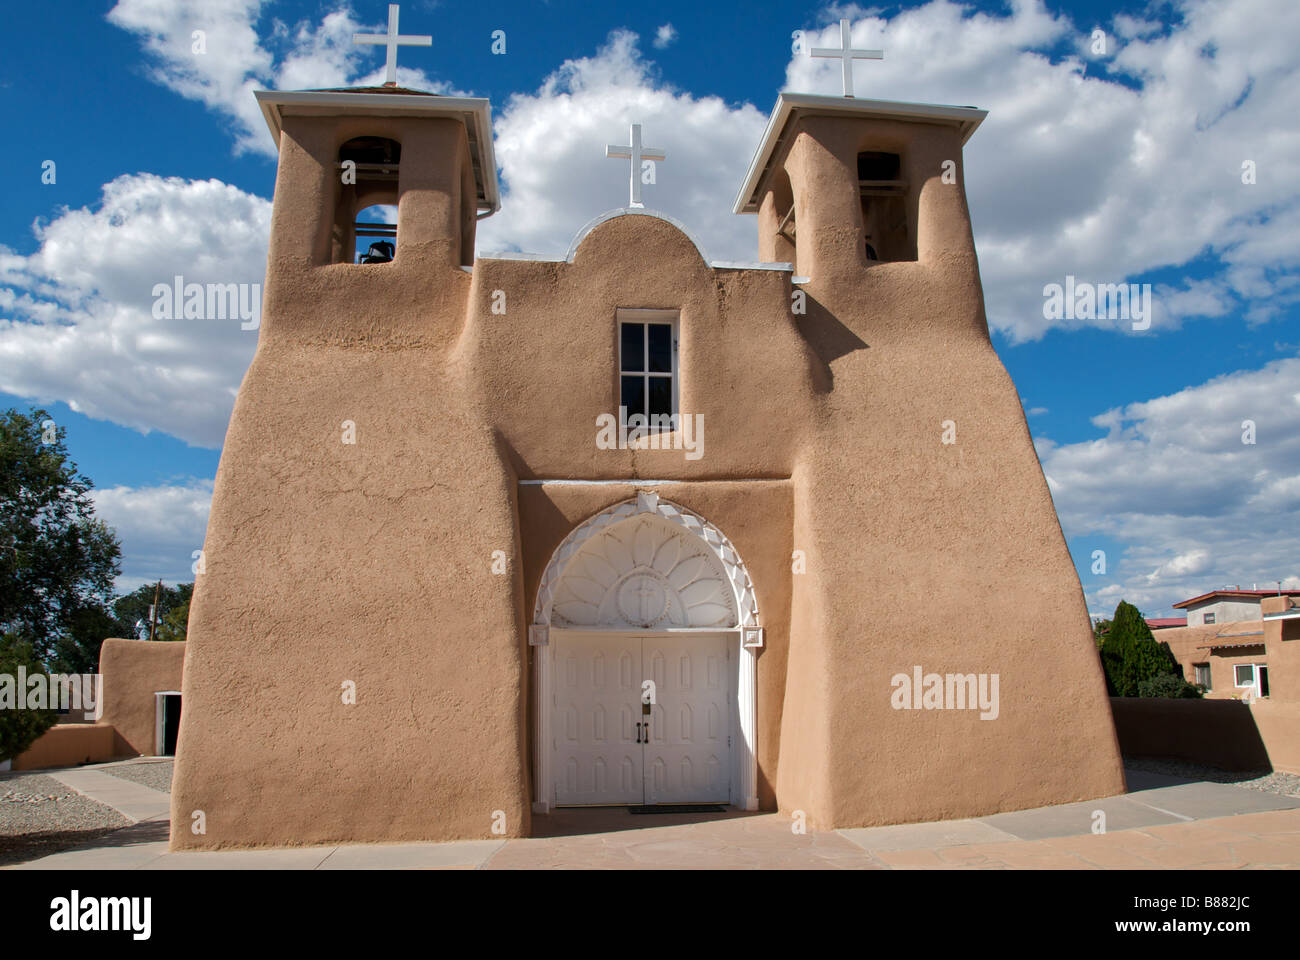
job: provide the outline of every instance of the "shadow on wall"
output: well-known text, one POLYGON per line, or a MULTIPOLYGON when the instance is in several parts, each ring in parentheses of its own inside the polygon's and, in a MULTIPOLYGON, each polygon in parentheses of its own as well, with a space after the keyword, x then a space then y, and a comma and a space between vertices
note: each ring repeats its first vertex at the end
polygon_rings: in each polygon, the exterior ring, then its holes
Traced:
POLYGON ((817 361, 810 361, 810 371, 814 389, 820 394, 830 394, 834 388, 834 375, 832 364, 843 356, 870 347, 855 332, 839 320, 835 315, 812 296, 806 293, 805 305, 806 315, 795 317, 797 328, 811 349, 817 361))
MULTIPOLYGON (((1248 704, 1232 700, 1142 698, 1111 698, 1112 712, 1122 754, 1126 756, 1171 758, 1209 765, 1232 771, 1253 771, 1274 768, 1268 745, 1248 704)), ((1300 728, 1292 732, 1300 740, 1300 728)))

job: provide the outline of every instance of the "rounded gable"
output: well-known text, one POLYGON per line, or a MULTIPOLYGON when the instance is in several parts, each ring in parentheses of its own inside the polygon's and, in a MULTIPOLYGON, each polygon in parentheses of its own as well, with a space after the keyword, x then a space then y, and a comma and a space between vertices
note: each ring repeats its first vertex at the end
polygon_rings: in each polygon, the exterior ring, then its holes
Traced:
POLYGON ((592 219, 576 235, 565 256, 566 261, 572 263, 579 250, 595 232, 611 223, 626 222, 621 218, 632 217, 645 217, 662 222, 672 227, 693 246, 703 264, 708 267, 711 263, 701 243, 682 222, 666 214, 652 210, 632 208, 622 208, 608 211, 592 219))

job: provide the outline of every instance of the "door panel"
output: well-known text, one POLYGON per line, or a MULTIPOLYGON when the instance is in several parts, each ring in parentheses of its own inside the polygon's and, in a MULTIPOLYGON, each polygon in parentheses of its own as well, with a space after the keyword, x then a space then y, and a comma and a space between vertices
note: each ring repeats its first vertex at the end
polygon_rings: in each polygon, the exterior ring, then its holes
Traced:
POLYGON ((727 653, 733 635, 685 634, 647 637, 612 634, 558 634, 554 636, 554 738, 555 799, 556 805, 728 802, 730 782, 730 704, 727 653), (656 702, 645 715, 641 705, 642 681, 653 680, 656 702), (638 725, 648 725, 648 737, 640 744, 638 725))
POLYGON ((558 773, 554 799, 558 805, 641 803, 643 799, 643 752, 636 740, 640 697, 635 665, 640 662, 640 639, 614 636, 571 635, 555 638, 555 668, 555 768, 558 773))
POLYGON ((646 803, 727 802, 729 798, 729 757, 728 688, 726 665, 728 636, 683 634, 643 639, 643 657, 651 663, 657 702, 652 710, 649 743, 645 746, 647 770, 652 772, 646 783, 646 803))

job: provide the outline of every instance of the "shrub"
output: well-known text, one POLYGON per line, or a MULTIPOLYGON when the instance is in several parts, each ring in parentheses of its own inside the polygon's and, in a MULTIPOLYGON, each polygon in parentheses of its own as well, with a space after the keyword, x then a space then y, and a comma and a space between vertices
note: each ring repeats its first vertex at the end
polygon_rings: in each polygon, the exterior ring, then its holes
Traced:
POLYGON ((1204 690, 1200 685, 1190 683, 1181 675, 1165 673, 1139 682, 1137 688, 1137 696, 1152 698, 1202 698, 1204 690))
MULTIPOLYGON (((0 703, 0 761, 12 759, 25 751, 56 722, 56 713, 52 710, 39 710, 17 709, 18 704, 0 703)), ((14 697, 25 699, 26 691, 16 689, 19 666, 24 667, 28 675, 46 672, 44 668, 33 656, 31 646, 12 635, 2 635, 0 639, 0 676, 8 675, 12 679, 14 697)))

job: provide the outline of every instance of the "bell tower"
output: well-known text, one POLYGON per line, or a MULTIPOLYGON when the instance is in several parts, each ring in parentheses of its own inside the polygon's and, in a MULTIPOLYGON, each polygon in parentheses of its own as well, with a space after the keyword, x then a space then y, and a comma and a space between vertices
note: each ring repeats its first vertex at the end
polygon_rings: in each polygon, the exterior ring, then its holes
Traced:
POLYGON ((760 259, 793 263, 796 275, 822 279, 861 280, 863 271, 889 263, 935 264, 950 257, 974 257, 974 250, 962 175, 962 148, 987 113, 975 108, 792 94, 781 95, 734 207, 734 213, 758 213, 760 259))
POLYGON ((348 333, 349 318, 370 318, 376 301, 386 304, 382 325, 417 321, 401 314, 410 294, 437 303, 469 286, 463 268, 473 265, 476 222, 499 209, 500 201, 492 143, 490 108, 487 99, 447 97, 387 85, 380 87, 287 92, 260 91, 255 94, 279 151, 267 272, 265 322, 271 334, 289 324, 321 322, 323 299, 330 301, 326 313, 348 333), (309 303, 312 316, 298 316, 309 303))

